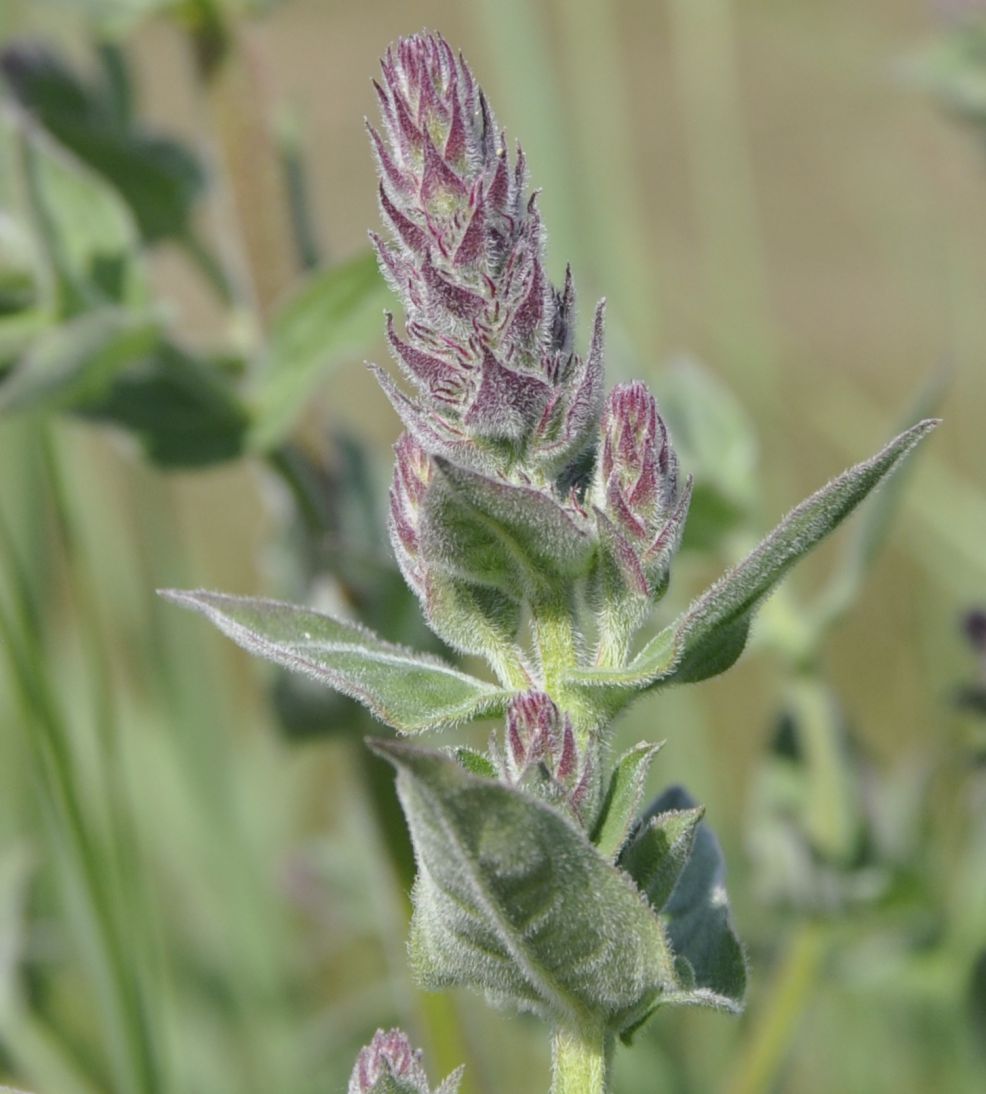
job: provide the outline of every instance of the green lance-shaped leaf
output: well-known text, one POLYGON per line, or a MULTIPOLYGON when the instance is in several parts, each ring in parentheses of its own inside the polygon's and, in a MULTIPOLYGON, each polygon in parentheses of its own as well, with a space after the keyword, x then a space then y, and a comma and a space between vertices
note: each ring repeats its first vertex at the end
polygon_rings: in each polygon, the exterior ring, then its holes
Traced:
POLYGON ((101 304, 114 303, 130 307, 140 306, 146 301, 146 287, 139 259, 137 231, 127 207, 111 187, 59 147, 27 119, 12 112, 0 115, 0 165, 17 173, 19 198, 32 225, 48 284, 52 307, 61 315, 71 315, 101 304))
POLYGON ((172 602, 199 611, 244 649, 282 666, 307 675, 363 703, 379 719, 404 734, 440 728, 503 711, 511 694, 456 670, 439 659, 384 641, 363 627, 315 611, 277 601, 200 591, 163 590, 161 595, 172 602))
POLYGON ((417 974, 427 987, 470 986, 484 991, 495 1001, 538 1013, 555 1023, 600 1026, 618 1032, 632 1025, 664 995, 675 998, 682 990, 661 922, 627 876, 605 861, 576 825, 550 805, 512 787, 467 773, 453 758, 390 741, 374 741, 370 744, 398 769, 397 787, 415 846, 420 874, 415 888, 411 951, 417 974))
POLYGON ((592 841, 607 860, 615 860, 636 820, 644 789, 645 782, 653 759, 664 743, 640 742, 623 754, 615 765, 592 836, 592 841))
POLYGON ((626 705, 636 693, 659 684, 696 682, 727 670, 737 659, 745 646, 752 618, 758 607, 795 563, 839 525, 869 493, 901 465, 905 458, 939 422, 929 418, 901 434, 874 456, 847 470, 794 508, 774 530, 742 561, 693 602, 679 618, 653 638, 626 668, 610 670, 584 670, 570 675, 568 685, 582 690, 612 712, 626 705))
POLYGON ((666 926, 675 956, 682 987, 676 999, 658 1000, 657 1006, 666 1002, 702 1004, 737 1012, 742 1009, 746 988, 746 965, 743 949, 733 929, 725 886, 725 868, 720 846, 693 799, 681 787, 672 787, 660 796, 646 812, 640 831, 644 846, 627 848, 620 865, 642 871, 639 879, 649 898, 660 907, 660 919, 666 926), (654 852, 663 846, 665 853, 663 862, 654 852))
POLYGON ((274 316, 266 357, 253 394, 253 444, 265 449, 284 439, 319 385, 323 383, 329 370, 349 357, 361 357, 379 336, 380 316, 389 296, 373 255, 369 251, 338 265, 312 273, 274 316))

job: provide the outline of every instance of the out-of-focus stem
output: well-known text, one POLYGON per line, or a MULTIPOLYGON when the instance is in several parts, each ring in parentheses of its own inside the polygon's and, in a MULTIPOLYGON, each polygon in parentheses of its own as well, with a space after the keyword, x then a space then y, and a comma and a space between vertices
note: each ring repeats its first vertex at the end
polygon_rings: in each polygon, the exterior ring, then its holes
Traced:
POLYGON ((579 168, 572 181, 581 188, 582 222, 590 242, 592 263, 607 294, 616 317, 623 313, 637 353, 645 360, 652 358, 662 327, 654 226, 648 219, 638 183, 639 173, 632 124, 631 94, 626 76, 631 63, 622 50, 618 21, 608 0, 583 0, 558 4, 558 17, 570 70, 569 86, 573 99, 571 114, 578 119, 579 168))
POLYGON ((789 943, 787 951, 765 996, 765 1003, 745 1043, 746 1047, 734 1071, 734 1077, 727 1087, 727 1094, 764 1094, 774 1088, 776 1077, 817 980, 826 950, 825 925, 815 922, 806 922, 799 927, 789 943))
POLYGON ((275 302, 293 278, 295 265, 291 244, 290 208, 283 182, 278 148, 274 137, 264 71, 255 43, 245 29, 222 21, 218 12, 191 21, 189 35, 200 85, 207 102, 220 155, 219 174, 242 253, 239 294, 263 322, 269 319, 275 302))
POLYGON ((285 109, 280 112, 277 122, 277 134, 283 179, 290 218, 296 263, 301 270, 314 269, 323 259, 312 208, 302 144, 301 127, 293 111, 285 109))
POLYGON ((709 294, 710 313, 716 315, 717 365, 740 377, 747 388, 753 383, 759 403, 773 411, 779 408, 775 340, 769 313, 765 265, 756 208, 752 167, 744 133, 734 36, 732 0, 672 0, 668 7, 671 21, 675 81, 684 116, 690 172, 697 203, 703 271, 709 294))

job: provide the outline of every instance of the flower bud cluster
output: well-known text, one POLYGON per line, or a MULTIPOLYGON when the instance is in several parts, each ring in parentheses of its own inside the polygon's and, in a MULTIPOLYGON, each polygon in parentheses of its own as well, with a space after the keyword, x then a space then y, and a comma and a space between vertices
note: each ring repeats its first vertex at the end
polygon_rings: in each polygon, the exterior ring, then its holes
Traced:
POLYGON ((478 469, 505 472, 520 460, 526 471, 553 476, 587 445, 602 396, 602 321, 587 360, 572 353, 574 293, 570 276, 561 292, 551 289, 543 268, 543 232, 535 194, 528 194, 526 162, 519 148, 513 164, 486 98, 467 66, 438 35, 402 39, 382 61, 383 81, 375 84, 384 124, 383 133, 369 127, 380 173, 379 200, 392 239, 371 235, 386 277, 406 307, 406 334, 401 338, 388 317, 388 339, 398 364, 417 395, 409 400, 381 373, 380 380, 409 430, 428 451, 478 469))
POLYGON ((590 752, 579 748, 570 718, 561 712, 548 695, 535 691, 515 697, 508 708, 504 747, 500 760, 502 778, 509 783, 529 789, 567 808, 578 819, 582 820, 592 786, 593 766, 590 752))
POLYGON ((629 586, 643 597, 652 597, 666 582, 670 560, 679 545, 690 498, 690 486, 679 492, 677 462, 665 425, 658 412, 656 400, 640 381, 616 386, 610 394, 602 415, 601 442, 591 496, 602 534, 629 586))
POLYGON ((387 338, 409 392, 376 367, 375 373, 406 427, 398 446, 391 498, 391 535, 404 575, 420 597, 432 627, 465 652, 488 654, 500 642, 512 643, 524 606, 550 586, 563 600, 583 578, 599 612, 603 636, 614 617, 621 637, 607 645, 621 654, 644 612, 663 590, 687 510, 689 489, 679 490, 675 456, 653 399, 641 383, 616 388, 603 409, 604 305, 597 306, 588 353, 579 355, 573 345, 575 295, 570 271, 560 291, 549 283, 544 268, 544 232, 521 149, 512 157, 488 102, 465 62, 437 35, 423 34, 399 41, 382 59, 382 79, 375 84, 383 125, 368 127, 379 170, 379 201, 389 238, 371 235, 384 274, 405 306, 403 330, 387 316, 387 338))
POLYGON ((403 1080, 407 1086, 424 1094, 429 1094, 428 1080, 421 1063, 421 1051, 413 1049, 408 1038, 404 1032, 396 1028, 389 1031, 377 1030, 370 1044, 360 1050, 348 1085, 348 1094, 371 1094, 379 1083, 389 1080, 403 1080))
MULTIPOLYGON (((348 1094, 432 1094, 421 1060, 421 1051, 413 1049, 407 1036, 402 1030, 396 1028, 389 1031, 377 1030, 370 1044, 360 1050, 348 1085, 348 1094)), ((463 1070, 461 1066, 435 1090, 434 1094, 457 1094, 463 1070)))

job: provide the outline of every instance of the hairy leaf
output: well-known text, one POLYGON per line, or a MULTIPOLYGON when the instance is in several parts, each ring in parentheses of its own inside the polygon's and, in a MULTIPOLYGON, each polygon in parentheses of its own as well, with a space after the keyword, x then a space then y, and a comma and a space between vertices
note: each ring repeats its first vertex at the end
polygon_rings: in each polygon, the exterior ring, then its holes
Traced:
POLYGON ((749 556, 696 600, 674 626, 681 655, 673 676, 677 682, 694 682, 726 670, 742 652, 752 617, 758 606, 794 563, 830 532, 881 482, 899 466, 911 451, 938 423, 927 419, 899 435, 874 457, 850 468, 796 507, 761 543, 749 556))
POLYGON ((603 857, 611 861, 616 859, 636 819, 644 789, 644 784, 652 762, 663 743, 639 742, 628 751, 616 762, 591 839, 603 857))
POLYGON ((521 589, 540 589, 553 582, 572 578, 586 571, 594 545, 591 536, 576 523, 576 518, 544 492, 481 475, 436 456, 439 472, 428 499, 426 555, 480 584, 489 584, 517 595, 521 589))
POLYGON ((430 988, 466 985, 481 989, 497 1001, 536 1012, 555 1022, 602 1022, 617 1032, 632 1024, 664 993, 676 993, 681 987, 675 977, 673 958, 658 918, 627 877, 603 859, 578 827, 554 808, 520 790, 466 773, 454 759, 389 741, 372 741, 370 746, 390 760, 398 770, 398 791, 409 823, 419 865, 411 948, 418 976, 430 988))
POLYGON ((401 732, 414 733, 447 726, 503 711, 510 694, 458 671, 437 658, 421 654, 383 640, 361 626, 308 609, 276 601, 201 591, 161 590, 164 598, 200 612, 244 649, 284 667, 305 674, 363 703, 377 718, 401 732))
POLYGON ((638 831, 623 850, 619 862, 620 867, 630 874, 657 910, 661 910, 668 900, 692 853, 697 828, 704 814, 704 807, 689 809, 674 809, 659 813, 645 820, 638 831))

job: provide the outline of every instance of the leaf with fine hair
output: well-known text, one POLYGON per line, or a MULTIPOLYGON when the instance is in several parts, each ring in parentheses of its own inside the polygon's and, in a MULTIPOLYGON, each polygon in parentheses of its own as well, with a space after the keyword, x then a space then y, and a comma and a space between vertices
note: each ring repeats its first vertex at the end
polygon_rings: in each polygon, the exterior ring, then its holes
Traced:
POLYGON ((435 457, 438 473, 429 496, 424 551, 430 559, 480 584, 489 584, 517 595, 522 589, 539 590, 551 583, 570 579, 586 572, 595 546, 587 530, 579 525, 575 515, 547 493, 473 472, 441 457, 435 457))
POLYGON ((397 787, 414 842, 419 869, 414 898, 411 951, 418 977, 431 989, 465 984, 483 990, 495 1002, 533 1011, 555 1022, 601 1025, 617 1033, 633 1025, 663 997, 673 998, 686 989, 676 976, 674 959, 659 919, 626 875, 604 860, 579 828, 554 807, 515 788, 467 773, 453 758, 398 742, 372 740, 369 745, 398 768, 397 787))
POLYGON ((696 599, 680 617, 654 637, 626 668, 585 670, 570 674, 567 683, 613 711, 627 705, 639 691, 668 684, 697 682, 727 670, 743 652, 754 613, 790 568, 841 523, 879 484, 898 468, 913 449, 938 425, 937 420, 927 419, 900 434, 875 456, 850 468, 795 507, 747 557, 696 599))
POLYGON ((592 840, 602 855, 612 861, 617 857, 635 821, 643 793, 645 781, 653 759, 664 743, 640 742, 627 751, 616 763, 593 831, 592 840))
POLYGON ((232 596, 204 591, 160 590, 165 599, 200 612, 242 648, 286 668, 300 672, 361 702, 376 717, 401 733, 416 733, 444 727, 503 712, 511 693, 458 671, 439 659, 384 641, 362 626, 301 607, 268 599, 232 596))

